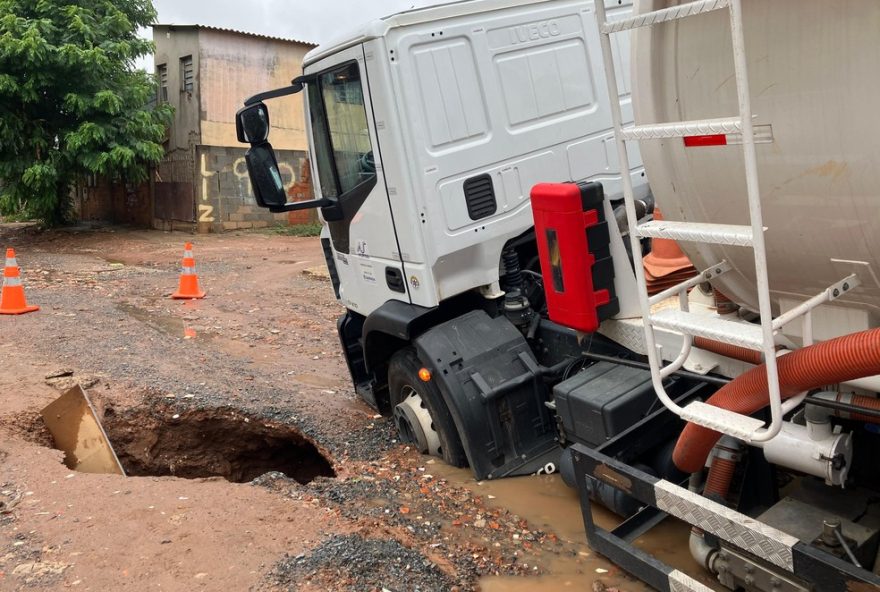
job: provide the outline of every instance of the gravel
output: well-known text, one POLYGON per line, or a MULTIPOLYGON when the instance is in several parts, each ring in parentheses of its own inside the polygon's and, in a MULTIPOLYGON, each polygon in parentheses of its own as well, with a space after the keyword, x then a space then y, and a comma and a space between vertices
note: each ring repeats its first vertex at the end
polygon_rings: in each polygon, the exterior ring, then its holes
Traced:
POLYGON ((454 581, 418 551, 406 547, 396 540, 382 540, 365 538, 356 534, 333 536, 318 547, 309 555, 283 558, 275 567, 269 577, 270 583, 292 592, 314 589, 319 589, 323 582, 335 582, 334 589, 355 592, 373 591, 406 592, 429 592, 454 589, 454 581))

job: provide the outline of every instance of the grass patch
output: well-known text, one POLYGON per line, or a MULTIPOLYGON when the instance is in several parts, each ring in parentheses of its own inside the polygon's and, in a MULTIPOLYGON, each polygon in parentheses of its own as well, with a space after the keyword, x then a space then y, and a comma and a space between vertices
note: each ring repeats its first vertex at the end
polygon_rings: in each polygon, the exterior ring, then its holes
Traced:
POLYGON ((309 237, 316 237, 320 235, 322 227, 321 223, 310 223, 308 224, 286 226, 278 226, 272 227, 268 230, 274 234, 286 236, 309 237))

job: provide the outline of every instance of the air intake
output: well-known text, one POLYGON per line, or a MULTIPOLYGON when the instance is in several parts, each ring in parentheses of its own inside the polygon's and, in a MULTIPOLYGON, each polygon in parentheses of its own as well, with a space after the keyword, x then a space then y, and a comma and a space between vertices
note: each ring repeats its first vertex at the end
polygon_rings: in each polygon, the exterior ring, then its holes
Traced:
POLYGON ((464 194, 469 215, 472 220, 478 220, 493 215, 497 210, 497 206, 492 179, 489 174, 484 174, 467 179, 464 183, 464 194))

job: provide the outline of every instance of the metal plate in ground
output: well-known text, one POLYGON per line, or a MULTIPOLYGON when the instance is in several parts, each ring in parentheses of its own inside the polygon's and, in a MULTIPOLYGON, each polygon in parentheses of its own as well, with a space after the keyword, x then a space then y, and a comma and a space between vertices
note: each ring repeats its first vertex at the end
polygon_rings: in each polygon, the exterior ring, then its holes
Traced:
POLYGON ((126 475, 104 431, 86 392, 77 384, 41 411, 42 416, 53 437, 57 448, 65 452, 65 464, 69 468, 82 472, 126 475))

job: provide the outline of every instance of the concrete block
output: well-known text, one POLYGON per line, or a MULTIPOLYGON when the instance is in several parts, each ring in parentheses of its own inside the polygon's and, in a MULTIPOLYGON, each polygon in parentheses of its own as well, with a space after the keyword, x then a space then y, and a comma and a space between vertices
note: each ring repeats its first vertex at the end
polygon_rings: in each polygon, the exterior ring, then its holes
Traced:
POLYGON ((265 220, 258 220, 253 222, 252 223, 252 228, 258 229, 261 228, 266 228, 269 226, 269 222, 265 220))

